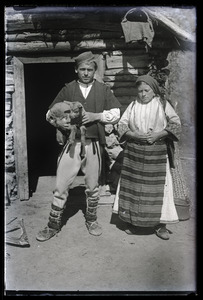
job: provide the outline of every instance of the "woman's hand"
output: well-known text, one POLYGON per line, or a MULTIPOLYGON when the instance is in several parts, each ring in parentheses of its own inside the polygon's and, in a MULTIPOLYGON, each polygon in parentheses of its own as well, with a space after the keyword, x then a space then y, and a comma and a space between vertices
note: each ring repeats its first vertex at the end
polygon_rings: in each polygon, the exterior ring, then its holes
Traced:
POLYGON ((160 140, 162 138, 167 136, 168 134, 168 132, 164 130, 160 132, 154 132, 150 130, 147 134, 146 137, 147 135, 147 142, 150 144, 152 144, 158 140, 160 140))
POLYGON ((128 131, 126 134, 127 137, 141 143, 143 142, 147 142, 147 136, 146 134, 138 133, 138 131, 128 131))

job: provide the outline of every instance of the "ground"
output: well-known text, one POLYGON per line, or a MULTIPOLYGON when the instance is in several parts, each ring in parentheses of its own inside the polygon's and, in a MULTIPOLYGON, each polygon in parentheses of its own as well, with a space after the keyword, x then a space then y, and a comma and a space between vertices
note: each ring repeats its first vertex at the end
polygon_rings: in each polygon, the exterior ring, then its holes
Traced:
MULTIPOLYGON (((153 291, 160 292, 165 291, 189 293, 195 291, 195 251, 196 247, 195 236, 195 219, 192 213, 190 219, 168 226, 172 233, 169 240, 162 240, 153 233, 145 230, 141 231, 136 235, 127 235, 124 230, 124 224, 119 220, 117 215, 112 213, 112 202, 113 196, 102 196, 98 210, 98 219, 103 228, 103 234, 97 237, 90 235, 85 226, 85 222, 83 213, 85 205, 83 187, 79 185, 72 189, 70 199, 64 217, 62 230, 58 235, 45 242, 38 242, 35 237, 38 231, 46 225, 50 207, 51 192, 44 193, 48 186, 52 186, 55 178, 41 178, 38 186, 41 191, 36 193, 29 201, 16 202, 6 209, 6 221, 8 222, 17 217, 7 228, 14 226, 18 219, 23 219, 29 241, 30 247, 18 247, 7 244, 5 254, 5 283, 6 291, 36 291, 43 293, 43 291, 56 292, 62 291, 67 292, 96 292, 100 291, 112 293, 117 291, 124 292, 137 292, 141 291, 148 292, 153 291)), ((15 235, 14 231, 6 234, 15 235)))
MULTIPOLYGON (((84 190, 82 177, 78 177, 72 188, 70 198, 64 216, 62 230, 58 235, 45 242, 36 241, 36 235, 47 223, 55 180, 55 177, 39 177, 36 193, 27 201, 15 201, 5 209, 6 223, 18 218, 5 228, 15 227, 17 220, 23 219, 29 241, 30 247, 17 247, 6 243, 5 252, 5 289, 8 295, 10 291, 31 291, 38 293, 45 291, 52 292, 98 292, 107 292, 111 293, 118 292, 128 293, 141 291, 150 294, 150 292, 180 292, 188 294, 196 292, 196 208, 195 192, 196 182, 194 145, 190 139, 186 139, 183 134, 184 147, 181 147, 181 160, 186 181, 190 194, 190 219, 175 224, 166 226, 173 232, 168 241, 162 240, 153 233, 145 230, 140 231, 135 235, 127 235, 124 230, 124 225, 112 211, 112 205, 115 195, 101 197, 98 209, 98 220, 103 229, 103 234, 97 237, 90 235, 87 231, 83 212, 85 207, 84 190)), ((19 231, 7 233, 7 235, 17 235, 19 231)))

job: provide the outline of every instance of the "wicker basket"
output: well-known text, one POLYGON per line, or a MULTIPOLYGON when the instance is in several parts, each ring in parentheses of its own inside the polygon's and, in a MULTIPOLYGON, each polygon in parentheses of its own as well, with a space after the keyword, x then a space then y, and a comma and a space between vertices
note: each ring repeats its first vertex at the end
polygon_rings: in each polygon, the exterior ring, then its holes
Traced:
POLYGON ((178 216, 180 221, 183 220, 188 220, 190 217, 190 203, 189 194, 188 190, 186 186, 184 173, 182 167, 181 161, 179 155, 179 149, 177 145, 176 144, 175 151, 175 168, 171 170, 172 178, 173 182, 174 198, 175 204, 177 211, 178 216))

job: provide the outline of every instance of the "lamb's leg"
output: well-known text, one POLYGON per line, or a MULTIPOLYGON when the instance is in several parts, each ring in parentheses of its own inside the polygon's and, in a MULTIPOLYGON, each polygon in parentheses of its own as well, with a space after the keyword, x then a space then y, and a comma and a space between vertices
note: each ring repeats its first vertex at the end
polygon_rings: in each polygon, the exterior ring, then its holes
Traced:
POLYGON ((66 153, 70 150, 71 145, 74 143, 77 130, 77 129, 76 125, 73 125, 72 124, 70 133, 69 138, 69 142, 66 153))
POLYGON ((85 126, 81 126, 80 128, 81 134, 81 156, 84 157, 85 155, 85 143, 86 131, 86 127, 85 126))
POLYGON ((56 138, 58 143, 63 146, 63 144, 64 146, 66 141, 65 137, 61 131, 57 129, 56 132, 56 138))

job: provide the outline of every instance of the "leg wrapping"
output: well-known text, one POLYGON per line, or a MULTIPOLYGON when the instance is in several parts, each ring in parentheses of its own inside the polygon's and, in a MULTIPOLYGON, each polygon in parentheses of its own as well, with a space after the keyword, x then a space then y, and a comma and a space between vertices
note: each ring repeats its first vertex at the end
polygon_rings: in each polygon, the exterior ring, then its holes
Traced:
POLYGON ((64 209, 62 209, 52 204, 50 213, 49 218, 48 227, 55 229, 60 229, 61 227, 61 222, 62 216, 64 209))
POLYGON ((98 205, 99 197, 87 197, 86 202, 87 206, 86 211, 86 221, 91 222, 93 222, 97 220, 97 209, 98 205))

